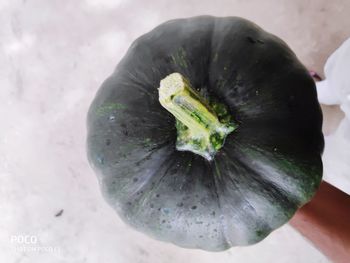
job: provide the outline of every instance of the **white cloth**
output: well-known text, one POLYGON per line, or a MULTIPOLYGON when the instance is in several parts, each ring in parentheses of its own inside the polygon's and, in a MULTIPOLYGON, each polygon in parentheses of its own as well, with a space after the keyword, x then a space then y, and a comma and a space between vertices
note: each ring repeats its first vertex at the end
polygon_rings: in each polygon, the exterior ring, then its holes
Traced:
POLYGON ((324 179, 328 181, 344 191, 350 194, 350 39, 349 37, 328 59, 325 66, 325 80, 317 83, 317 92, 320 103, 330 105, 339 104, 341 109, 344 113, 345 117, 341 122, 339 126, 335 132, 329 136, 325 136, 325 150, 323 155, 324 171, 324 179))

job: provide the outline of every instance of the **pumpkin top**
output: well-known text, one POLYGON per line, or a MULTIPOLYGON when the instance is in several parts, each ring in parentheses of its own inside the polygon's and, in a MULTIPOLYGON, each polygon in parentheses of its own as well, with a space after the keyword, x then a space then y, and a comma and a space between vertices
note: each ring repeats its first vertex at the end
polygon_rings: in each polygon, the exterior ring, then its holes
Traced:
POLYGON ((214 109, 220 109, 219 115, 222 117, 223 113, 229 113, 222 107, 212 107, 191 87, 189 81, 184 78, 180 73, 173 73, 160 81, 159 96, 159 100, 162 106, 175 116, 177 123, 177 136, 176 149, 182 151, 182 150, 189 151, 202 156, 208 160, 212 160, 216 152, 223 146, 226 136, 236 128, 233 123, 228 123, 226 119, 222 118, 225 122, 221 123, 214 109))

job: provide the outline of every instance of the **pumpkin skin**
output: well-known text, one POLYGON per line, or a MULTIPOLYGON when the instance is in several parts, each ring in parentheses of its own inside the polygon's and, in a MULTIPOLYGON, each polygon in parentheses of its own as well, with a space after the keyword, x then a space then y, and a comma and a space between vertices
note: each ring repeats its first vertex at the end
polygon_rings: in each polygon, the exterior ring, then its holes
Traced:
POLYGON ((87 122, 88 129, 87 148, 89 161, 97 174, 104 197, 124 221, 133 227, 157 239, 170 242, 182 247, 218 251, 224 250, 233 246, 253 244, 262 240, 272 231, 287 222, 300 207, 311 199, 318 187, 322 178, 322 166, 321 155, 324 145, 322 130, 322 117, 313 80, 295 55, 283 41, 249 21, 236 17, 219 18, 208 16, 173 20, 160 25, 134 42, 111 76, 102 84, 89 110, 87 122), (224 144, 211 161, 189 151, 178 151, 175 147, 176 135, 175 118, 159 104, 158 89, 161 79, 174 72, 178 72, 187 78, 197 91, 209 97, 214 97, 226 105, 239 127, 228 135, 224 144))

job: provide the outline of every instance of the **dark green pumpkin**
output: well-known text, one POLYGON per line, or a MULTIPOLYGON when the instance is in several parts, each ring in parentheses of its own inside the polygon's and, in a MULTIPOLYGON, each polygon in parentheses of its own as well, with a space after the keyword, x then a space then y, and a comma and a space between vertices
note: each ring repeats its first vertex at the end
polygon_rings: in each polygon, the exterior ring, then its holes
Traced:
POLYGON ((135 41, 110 77, 104 82, 90 108, 88 115, 88 134, 87 145, 89 161, 97 173, 104 197, 125 221, 133 227, 158 239, 171 242, 182 247, 219 251, 233 246, 253 244, 263 239, 272 231, 287 222, 300 207, 311 199, 318 187, 322 177, 321 155, 324 144, 321 130, 322 116, 317 99, 314 82, 288 46, 277 37, 266 32, 251 22, 237 17, 218 18, 207 16, 174 20, 164 23, 135 41), (223 145, 210 161, 195 153, 176 150, 177 130, 176 120, 159 102, 158 90, 161 80, 173 72, 180 72, 206 100, 224 104, 237 128, 228 135, 223 145))

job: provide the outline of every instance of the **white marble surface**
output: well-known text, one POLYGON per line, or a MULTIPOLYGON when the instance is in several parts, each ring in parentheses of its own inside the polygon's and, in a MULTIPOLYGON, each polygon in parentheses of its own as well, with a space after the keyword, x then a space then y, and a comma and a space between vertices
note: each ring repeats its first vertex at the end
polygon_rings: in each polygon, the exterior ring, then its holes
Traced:
MULTIPOLYGON (((151 263, 164 262, 275 262, 286 263, 309 262, 329 262, 324 256, 287 224, 274 232, 264 241, 252 247, 234 248, 225 252, 215 253, 183 249, 151 239, 127 227, 102 199, 95 176, 87 163, 85 151, 85 120, 87 109, 100 84, 112 71, 115 65, 125 52, 133 39, 160 23, 171 18, 191 16, 200 14, 227 15, 239 15, 253 20, 285 39, 308 66, 315 68, 323 66, 308 51, 318 49, 323 59, 328 51, 333 49, 332 45, 317 46, 317 38, 323 34, 313 32, 318 22, 308 23, 310 16, 330 11, 341 22, 345 15, 344 7, 326 6, 326 11, 312 9, 313 4, 308 1, 295 1, 295 5, 282 1, 268 1, 258 5, 259 1, 168 1, 80 0, 73 1, 63 0, 0 0, 0 200, 0 262, 18 263, 57 262, 151 263), (23 246, 17 239, 25 235, 34 236, 33 242, 23 246), (311 44, 306 50, 299 39, 303 34, 311 44), (54 217, 61 209, 65 209, 60 217, 54 217), (304 20, 306 28, 297 24, 304 20), (271 14, 277 17, 271 20, 271 14)), ((341 41, 347 33, 329 27, 335 36, 333 44, 341 41)), ((328 22, 323 21, 322 29, 326 27, 328 22)))

